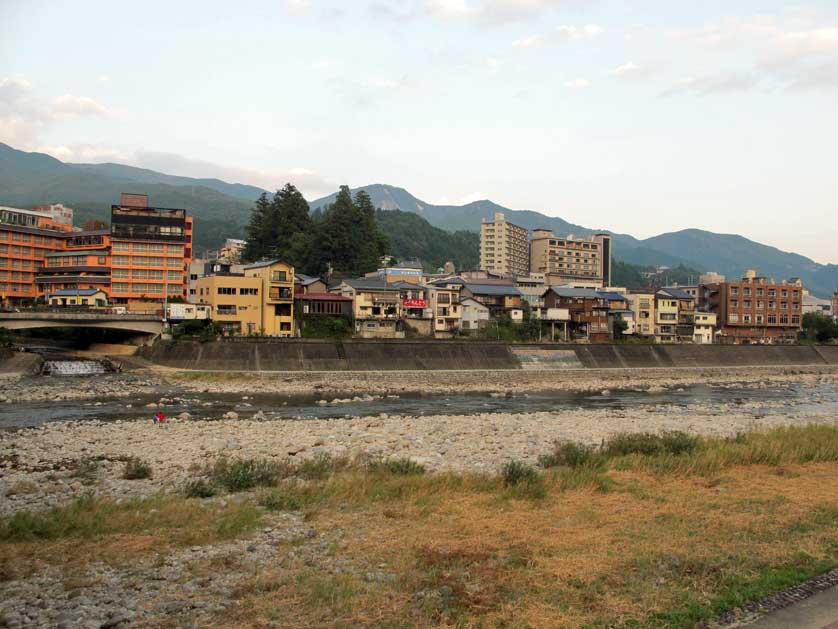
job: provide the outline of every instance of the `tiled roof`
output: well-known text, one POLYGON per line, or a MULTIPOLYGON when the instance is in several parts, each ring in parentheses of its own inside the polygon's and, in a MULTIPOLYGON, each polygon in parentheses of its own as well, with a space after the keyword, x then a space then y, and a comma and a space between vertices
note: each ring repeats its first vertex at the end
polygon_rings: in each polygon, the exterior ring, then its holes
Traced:
POLYGON ((676 288, 668 287, 664 287, 659 290, 658 293, 664 293, 670 296, 675 299, 684 300, 693 300, 696 298, 694 296, 680 289, 676 288))
POLYGON ((306 300, 313 301, 345 301, 349 302, 353 299, 334 293, 303 293, 295 296, 295 299, 306 301, 306 300))
POLYGON ((254 263, 245 267, 245 270, 259 268, 267 267, 282 262, 281 260, 277 259, 271 260, 266 260, 254 263))
POLYGON ((423 290, 427 287, 403 281, 389 282, 382 279, 372 278, 357 278, 344 280, 345 283, 351 287, 358 290, 391 290, 395 291, 404 290, 423 290))
POLYGON ((48 294, 51 296, 90 296, 104 291, 97 289, 61 289, 48 294))

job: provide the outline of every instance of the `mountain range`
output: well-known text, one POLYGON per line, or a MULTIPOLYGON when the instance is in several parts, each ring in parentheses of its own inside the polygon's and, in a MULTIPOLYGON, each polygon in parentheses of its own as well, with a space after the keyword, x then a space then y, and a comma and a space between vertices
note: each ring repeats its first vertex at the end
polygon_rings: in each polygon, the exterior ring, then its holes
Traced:
MULTIPOLYGON (((60 203, 76 208, 77 223, 89 218, 106 219, 112 203, 117 201, 121 192, 142 192, 148 194, 154 206, 184 208, 195 216, 195 249, 216 247, 225 237, 241 237, 254 201, 264 190, 258 187, 213 179, 176 176, 115 163, 95 164, 66 163, 42 153, 28 153, 0 143, 0 204, 24 208, 46 203, 60 203)), ((814 294, 826 297, 838 286, 838 264, 822 265, 800 254, 786 252, 736 235, 689 229, 663 234, 646 239, 573 224, 563 219, 531 211, 506 208, 486 199, 459 206, 430 204, 419 199, 402 188, 384 184, 374 184, 361 187, 370 195, 375 206, 385 210, 399 210, 417 215, 433 226, 447 232, 478 232, 482 219, 493 219, 495 212, 503 212, 508 220, 528 229, 547 228, 562 236, 572 233, 583 237, 600 231, 612 233, 615 259, 643 266, 675 266, 681 264, 705 271, 716 271, 730 277, 738 277, 750 267, 764 275, 779 278, 799 277, 814 294)), ((388 221, 392 229, 417 229, 415 221, 388 221)), ((326 206, 335 198, 331 195, 309 202, 312 210, 326 206)), ((389 236, 407 247, 411 234, 398 233, 389 236)), ((458 237, 450 242, 475 242, 471 239, 458 237)), ((432 231, 423 228, 422 232, 432 239, 432 231)))

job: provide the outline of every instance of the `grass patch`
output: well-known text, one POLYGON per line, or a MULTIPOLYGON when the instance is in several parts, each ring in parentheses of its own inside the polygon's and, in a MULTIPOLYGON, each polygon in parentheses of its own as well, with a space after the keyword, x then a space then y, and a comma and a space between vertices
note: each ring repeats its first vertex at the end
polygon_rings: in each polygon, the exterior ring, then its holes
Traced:
POLYGON ((186 497, 191 498, 207 498, 215 496, 217 492, 217 489, 213 483, 204 478, 196 478, 186 482, 181 489, 181 493, 186 497))
POLYGON ((73 539, 89 540, 119 534, 162 534, 166 542, 178 545, 201 544, 236 537, 253 528, 261 517, 258 508, 248 504, 233 504, 222 507, 215 505, 206 505, 177 496, 158 495, 150 498, 131 500, 118 504, 114 500, 92 497, 80 498, 67 506, 38 512, 19 512, 8 518, 0 519, 0 544, 73 539))
POLYGON ((289 474, 289 465, 268 459, 240 459, 230 460, 226 458, 219 458, 209 471, 210 478, 219 486, 230 492, 238 492, 252 489, 261 486, 271 486, 289 474))
POLYGON ((73 467, 72 473, 72 477, 80 480, 83 484, 88 485, 95 484, 98 479, 101 468, 101 461, 92 457, 83 457, 77 461, 73 467))
POLYGON ((136 457, 132 457, 126 460, 123 474, 123 478, 127 480, 135 480, 150 479, 152 476, 152 469, 150 463, 136 457))
POLYGON ((427 470, 424 466, 408 458, 397 458, 395 459, 387 459, 378 461, 374 461, 368 464, 368 470, 373 473, 383 475, 408 476, 425 474, 427 470))

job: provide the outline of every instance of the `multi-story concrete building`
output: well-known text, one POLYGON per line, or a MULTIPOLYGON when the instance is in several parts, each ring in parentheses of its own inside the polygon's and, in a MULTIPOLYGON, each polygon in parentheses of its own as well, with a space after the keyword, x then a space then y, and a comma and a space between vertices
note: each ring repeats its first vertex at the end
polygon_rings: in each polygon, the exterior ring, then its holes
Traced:
POLYGON ((504 214, 497 212, 492 222, 485 218, 481 224, 480 243, 480 269, 486 271, 507 276, 526 275, 529 271, 529 253, 528 230, 505 220, 504 214))
POLYGON ((545 229, 535 229, 530 246, 530 272, 545 274, 547 285, 572 285, 576 287, 592 287, 601 288, 611 285, 611 237, 607 234, 597 234, 586 239, 578 239, 572 235, 562 238, 555 235, 552 231, 545 229))
POLYGON ((227 238, 218 253, 218 258, 220 262, 232 265, 237 265, 241 263, 241 257, 247 243, 245 240, 227 238))
POLYGON ((521 294, 523 301, 528 303, 533 310, 539 309, 542 304, 541 299, 546 287, 546 279, 544 273, 531 273, 525 276, 520 276, 515 278, 515 286, 521 294))
POLYGON ((627 296, 629 307, 634 314, 634 335, 648 337, 653 337, 655 334, 656 318, 655 309, 655 294, 650 292, 641 292, 639 293, 629 293, 627 296))
POLYGON ((715 313, 695 311, 693 342, 696 344, 711 344, 714 342, 717 317, 715 313))
POLYGON ((245 266, 241 264, 232 264, 219 260, 209 260, 201 258, 194 258, 188 263, 187 294, 187 300, 191 303, 199 303, 197 291, 197 280, 202 277, 213 275, 243 275, 245 266))
POLYGON ((242 274, 216 274, 201 277, 196 280, 198 303, 207 305, 211 308, 210 317, 225 333, 233 335, 254 335, 262 332, 263 285, 260 277, 246 277, 242 274))
POLYGON ((428 335, 432 334, 431 313, 428 307, 427 286, 403 281, 390 282, 376 278, 345 279, 334 291, 353 300, 353 316, 356 334, 365 338, 404 338, 405 327, 410 327, 419 334, 428 335))
POLYGON ((19 303, 22 299, 33 299, 39 296, 38 287, 35 281, 36 274, 42 266, 46 254, 63 249, 64 236, 72 229, 71 225, 56 221, 52 214, 8 207, 0 207, 0 296, 3 302, 19 303))
POLYGON ((429 306, 434 320, 433 329, 435 337, 444 337, 451 336, 460 330, 462 325, 462 309, 460 305, 460 288, 452 286, 440 286, 428 285, 429 306))
POLYGON ((294 290, 294 267, 279 260, 261 262, 245 267, 244 273, 247 278, 257 278, 261 280, 262 311, 261 328, 263 333, 269 336, 290 337, 294 332, 294 314, 293 310, 294 290))
POLYGON ((260 334, 279 337, 290 337, 294 335, 294 297, 293 292, 294 272, 293 267, 275 259, 246 267, 243 274, 220 273, 197 278, 197 303, 210 305, 212 311, 211 318, 227 332, 236 335, 251 335, 260 334))
POLYGON ((802 304, 803 288, 800 283, 777 282, 758 276, 755 271, 747 271, 740 281, 730 281, 702 286, 702 300, 707 303, 709 310, 717 315, 720 342, 740 344, 769 343, 788 343, 796 341, 802 324, 802 304))
POLYGON ((149 206, 147 195, 122 193, 120 204, 112 206, 110 235, 112 256, 111 261, 112 271, 111 296, 114 303, 125 303, 141 299, 160 301, 173 297, 186 297, 188 288, 187 268, 192 256, 192 220, 183 209, 158 208, 149 206))
POLYGON ((686 342, 693 342, 696 305, 696 298, 690 294, 678 288, 667 287, 659 290, 655 295, 655 341, 661 343, 686 342))

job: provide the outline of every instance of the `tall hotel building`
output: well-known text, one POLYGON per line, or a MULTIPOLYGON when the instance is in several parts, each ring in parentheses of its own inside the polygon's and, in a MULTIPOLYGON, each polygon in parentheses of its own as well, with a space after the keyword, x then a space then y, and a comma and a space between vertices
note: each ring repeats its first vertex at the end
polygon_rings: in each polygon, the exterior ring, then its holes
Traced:
POLYGON ((527 275, 529 271, 529 254, 528 229, 507 222, 503 213, 495 213, 494 221, 483 220, 481 224, 480 245, 480 269, 505 276, 512 276, 527 275))
POLYGON ((46 254, 63 248, 65 237, 70 234, 72 227, 72 214, 67 218, 66 208, 59 206, 50 206, 35 210, 27 210, 0 206, 0 298, 4 301, 18 302, 23 299, 35 299, 38 295, 38 288, 35 281, 36 276, 43 265, 46 254), (59 208, 63 211, 57 212, 51 208, 59 208))
POLYGON ((192 257, 192 220, 183 209, 171 209, 148 207, 148 196, 139 194, 122 194, 120 204, 111 207, 111 287, 110 296, 115 303, 125 303, 141 299, 162 300, 166 297, 182 297, 186 295, 188 280, 187 269, 192 257))
POLYGON ((150 208, 146 195, 122 195, 120 205, 112 206, 112 223, 110 228, 95 230, 79 230, 72 227, 72 211, 59 205, 42 207, 32 210, 0 207, 0 299, 14 303, 46 296, 60 289, 102 289, 115 304, 144 299, 161 301, 166 297, 185 296, 187 277, 186 270, 192 255, 192 219, 181 209, 150 208))
POLYGON ((588 287, 602 287, 611 285, 611 237, 607 234, 597 234, 585 239, 579 239, 571 235, 564 238, 556 236, 552 231, 545 229, 535 229, 530 246, 530 268, 532 273, 544 273, 547 285, 558 285, 567 284, 588 287))

